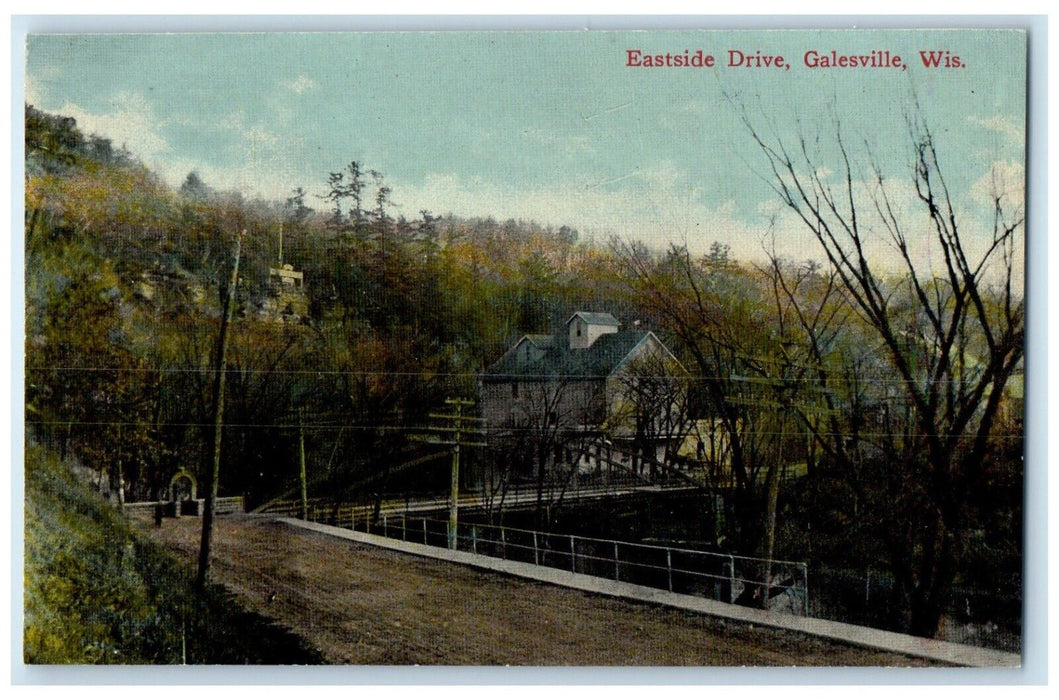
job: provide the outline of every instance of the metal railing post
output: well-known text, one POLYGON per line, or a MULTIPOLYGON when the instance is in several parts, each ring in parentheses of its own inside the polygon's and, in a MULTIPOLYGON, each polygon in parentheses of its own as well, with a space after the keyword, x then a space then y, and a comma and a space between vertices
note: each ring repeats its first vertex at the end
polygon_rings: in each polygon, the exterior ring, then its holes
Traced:
POLYGON ((808 571, 807 564, 803 563, 802 565, 803 577, 803 613, 807 618, 809 615, 809 606, 808 583, 808 571))
POLYGON ((732 555, 728 555, 729 559, 729 581, 730 585, 729 594, 729 603, 734 604, 736 599, 735 592, 735 575, 734 558, 732 555))
MULTIPOLYGON (((620 582, 622 565, 621 541, 492 525, 484 525, 481 534, 477 523, 467 523, 470 532, 463 536, 470 539, 472 554, 508 559, 507 530, 512 529, 518 536, 514 544, 517 558, 521 557, 523 535, 531 534, 534 565, 563 568, 557 542, 565 537, 568 541, 569 571, 575 574, 596 572, 601 576, 607 559, 603 551, 607 542, 611 543, 612 554, 613 580, 620 582), (581 554, 580 570, 578 559, 578 539, 586 543, 581 554), (556 559, 549 564, 547 556, 550 547, 556 559), (499 540, 492 539, 494 529, 499 531, 499 540), (478 542, 481 538, 484 550, 479 553, 478 542), (502 545, 497 553, 495 544, 502 545)), ((716 583, 695 594, 734 604, 738 597, 737 582, 749 583, 736 569, 736 557, 751 563, 761 563, 767 560, 660 545, 641 545, 625 542, 630 550, 629 567, 654 571, 662 569, 657 557, 665 550, 666 588, 656 578, 652 586, 675 593, 677 582, 685 588, 703 577, 716 583), (726 578, 729 588, 728 596, 722 594, 726 578)), ((347 517, 350 530, 372 534, 373 514, 370 509, 354 506, 336 509, 334 519, 328 510, 309 505, 308 518, 323 518, 344 527, 347 517)), ((778 563, 790 568, 797 583, 790 587, 789 594, 793 595, 800 583, 803 596, 799 614, 809 617, 811 608, 809 598, 808 563, 775 560, 770 562, 774 567, 778 563)), ((374 520, 375 532, 379 536, 397 538, 397 522, 392 533, 388 514, 379 513, 380 517, 374 520)), ((415 541, 415 523, 409 523, 408 513, 401 513, 400 536, 401 541, 415 541)), ((423 544, 430 546, 430 519, 423 516, 420 520, 423 544)), ((870 577, 866 585, 870 597, 870 577)))

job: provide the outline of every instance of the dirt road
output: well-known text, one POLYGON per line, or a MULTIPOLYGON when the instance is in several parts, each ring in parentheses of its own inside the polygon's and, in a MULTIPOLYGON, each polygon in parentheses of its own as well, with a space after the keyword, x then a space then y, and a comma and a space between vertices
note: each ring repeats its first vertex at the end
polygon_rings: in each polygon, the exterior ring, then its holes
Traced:
MULTIPOLYGON (((575 591, 399 553, 301 531, 255 516, 225 516, 215 521, 212 580, 225 586, 243 606, 291 629, 321 651, 330 664, 363 664, 597 666, 774 666, 778 665, 879 666, 927 665, 925 661, 848 646, 793 633, 728 622, 711 617, 575 591)), ((141 526, 192 566, 197 553, 201 524, 198 518, 167 519, 160 530, 144 519, 141 526)))

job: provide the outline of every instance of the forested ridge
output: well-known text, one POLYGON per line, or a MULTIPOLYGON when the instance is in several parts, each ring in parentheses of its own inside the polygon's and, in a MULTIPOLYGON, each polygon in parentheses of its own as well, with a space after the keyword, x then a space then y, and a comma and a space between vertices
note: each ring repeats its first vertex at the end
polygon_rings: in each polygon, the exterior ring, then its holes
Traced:
MULTIPOLYGON (((356 187, 371 188, 371 209, 351 201, 349 182, 320 183, 315 193, 297 188, 286 202, 249 201, 237 193, 213 191, 192 172, 175 192, 128 154, 98 137, 84 137, 71 121, 27 109, 27 421, 104 470, 123 460, 126 481, 153 493, 178 465, 198 465, 202 426, 210 420, 209 370, 235 238, 245 229, 235 332, 230 350, 229 423, 263 429, 226 453, 223 489, 236 493, 255 490, 262 499, 284 488, 284 480, 266 472, 289 451, 289 438, 273 428, 291 425, 299 408, 317 428, 353 424, 338 455, 372 453, 394 425, 411 424, 446 396, 474 394, 477 375, 524 332, 548 332, 570 309, 604 307, 627 318, 634 313, 612 259, 603 249, 579 244, 576 231, 522 222, 436 217, 425 211, 412 221, 391 213, 380 173, 356 175, 356 187), (281 235, 284 262, 304 274, 307 313, 283 323, 282 309, 267 315, 261 305, 269 296, 269 267, 278 267, 281 235), (101 442, 127 445, 129 453, 88 455, 101 442), (87 388, 107 386, 105 394, 87 388)), ((354 162, 334 175, 333 181, 360 167, 354 162)))
MULTIPOLYGON (((525 333, 551 333, 576 310, 603 311, 656 332, 690 373, 686 421, 709 425, 720 446, 713 458, 732 474, 726 542, 734 551, 889 570, 895 583, 890 625, 932 636, 959 587, 1010 597, 1021 570, 1022 296, 981 284, 970 290, 956 277, 926 282, 897 274, 869 277, 868 303, 884 298, 886 329, 857 303, 864 293, 823 248, 817 261, 737 261, 720 242, 701 255, 680 245, 657 251, 633 240, 584 240, 571 228, 420 212, 412 217, 398 207, 383 174, 337 153, 327 182, 294 184, 285 201, 266 201, 212 188, 193 172, 174 190, 125 150, 98 135, 84 135, 73 120, 26 107, 26 420, 28 437, 89 472, 101 489, 153 500, 181 467, 199 473, 212 455, 212 366, 236 238, 244 231, 236 316, 229 347, 221 494, 245 495, 251 507, 288 492, 295 485, 299 429, 305 433, 312 490, 337 502, 388 489, 426 487, 446 474, 389 474, 422 448, 407 439, 448 396, 476 397, 478 375, 525 333), (303 309, 281 305, 269 270, 285 264, 304 275, 303 309), (804 465, 807 477, 778 488, 779 470, 792 462, 804 465), (767 542, 769 517, 776 520, 775 542, 767 542), (1003 332, 981 332, 997 317, 1003 332), (778 489, 779 514, 768 502, 778 489)), ((511 451, 535 446, 506 445, 483 453, 482 460, 514 461, 511 451)))

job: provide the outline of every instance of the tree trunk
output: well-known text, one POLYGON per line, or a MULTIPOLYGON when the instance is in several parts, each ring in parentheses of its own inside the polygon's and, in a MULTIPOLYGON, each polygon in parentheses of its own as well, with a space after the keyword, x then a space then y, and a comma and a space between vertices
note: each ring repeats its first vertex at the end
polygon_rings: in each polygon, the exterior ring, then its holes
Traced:
POLYGON ((768 470, 766 478, 767 504, 766 502, 765 543, 764 558, 766 558, 761 600, 762 608, 768 610, 769 600, 769 592, 772 582, 772 562, 775 544, 776 516, 780 478, 780 468, 778 463, 773 463, 768 470))

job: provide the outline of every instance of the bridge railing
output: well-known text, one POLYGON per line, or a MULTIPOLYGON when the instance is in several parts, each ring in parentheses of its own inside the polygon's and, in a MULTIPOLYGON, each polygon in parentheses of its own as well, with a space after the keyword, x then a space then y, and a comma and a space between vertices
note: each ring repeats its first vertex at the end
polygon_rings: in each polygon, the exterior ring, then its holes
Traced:
MULTIPOLYGON (((809 607, 807 565, 803 562, 771 560, 669 546, 627 542, 474 523, 459 523, 456 537, 458 550, 513 561, 517 561, 732 603, 739 601, 759 607, 767 594, 767 608, 807 615, 809 607)), ((372 534, 444 548, 448 546, 447 521, 402 515, 383 515, 376 521, 351 509, 340 513, 335 525, 372 534)))

